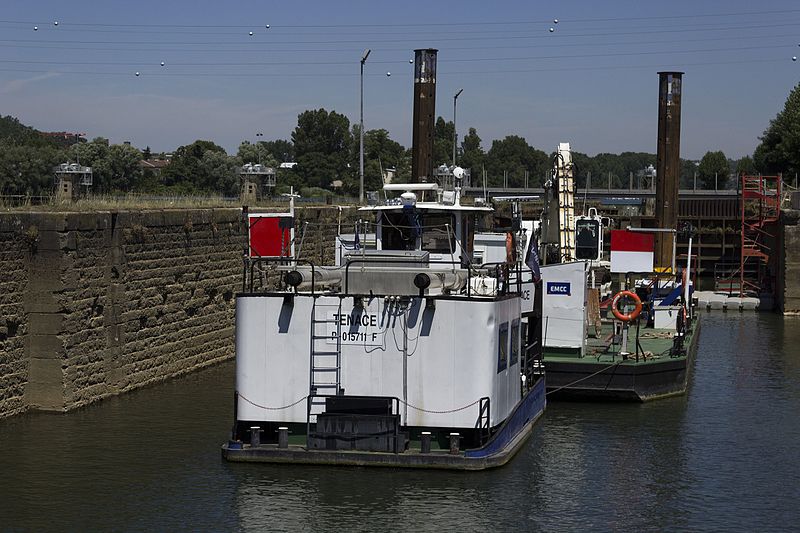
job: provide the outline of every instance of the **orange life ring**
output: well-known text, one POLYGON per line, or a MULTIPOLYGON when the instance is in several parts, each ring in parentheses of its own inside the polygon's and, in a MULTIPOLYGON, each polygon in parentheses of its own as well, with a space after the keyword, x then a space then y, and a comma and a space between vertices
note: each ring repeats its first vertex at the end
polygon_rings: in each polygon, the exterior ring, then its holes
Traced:
POLYGON ((617 293, 614 297, 611 303, 612 314, 618 319, 625 322, 629 322, 637 318, 641 312, 642 308, 642 303, 639 297, 633 292, 626 290, 617 293), (619 301, 624 295, 632 299, 635 303, 635 308, 630 314, 623 314, 619 311, 618 306, 619 301))

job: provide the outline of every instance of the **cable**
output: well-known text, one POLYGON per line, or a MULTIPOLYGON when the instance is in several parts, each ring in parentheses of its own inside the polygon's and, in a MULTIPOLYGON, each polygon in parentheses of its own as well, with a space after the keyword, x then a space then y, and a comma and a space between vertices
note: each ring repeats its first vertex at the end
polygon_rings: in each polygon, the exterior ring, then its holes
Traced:
MULTIPOLYGON (((545 23, 549 24, 551 20, 522 20, 468 22, 464 21, 392 23, 315 24, 295 25, 272 24, 270 28, 311 28, 315 29, 322 28, 392 27, 418 27, 422 26, 439 27, 445 25, 449 26, 490 25, 521 25, 545 23)), ((754 11, 677 15, 663 15, 632 17, 609 17, 601 18, 593 17, 569 19, 561 19, 561 23, 611 22, 626 21, 657 20, 709 18, 715 18, 733 16, 756 16, 778 14, 799 13, 800 9, 788 9, 786 10, 754 11)), ((122 24, 73 22, 61 20, 59 24, 85 27, 132 28, 140 27, 165 28, 251 28, 255 26, 252 22, 232 25, 219 25, 165 24, 154 23, 144 24, 131 23, 122 24)), ((21 24, 31 25, 46 23, 42 21, 20 20, 0 20, 0 23, 21 24)))

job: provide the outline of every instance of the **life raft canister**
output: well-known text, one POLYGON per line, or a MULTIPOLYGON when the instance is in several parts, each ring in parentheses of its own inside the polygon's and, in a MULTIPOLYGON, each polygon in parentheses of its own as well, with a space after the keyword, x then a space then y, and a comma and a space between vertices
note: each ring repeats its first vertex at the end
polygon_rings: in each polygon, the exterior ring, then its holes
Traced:
POLYGON ((611 304, 612 314, 618 319, 625 322, 629 322, 637 318, 641 312, 642 308, 642 303, 639 297, 633 292, 626 290, 617 293, 613 298, 611 304), (625 314, 621 313, 618 307, 620 299, 625 296, 631 298, 635 304, 635 308, 631 313, 625 314))

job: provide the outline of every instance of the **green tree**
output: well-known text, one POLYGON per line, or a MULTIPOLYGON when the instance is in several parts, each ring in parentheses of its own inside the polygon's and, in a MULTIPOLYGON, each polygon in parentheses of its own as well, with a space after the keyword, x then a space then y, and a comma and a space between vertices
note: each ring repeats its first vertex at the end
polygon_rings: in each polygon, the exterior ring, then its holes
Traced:
POLYGON ((501 140, 495 140, 486 155, 486 167, 488 175, 488 184, 492 186, 503 186, 504 171, 508 173, 508 187, 520 187, 525 185, 525 171, 529 173, 529 187, 535 187, 540 185, 550 166, 550 159, 546 153, 528 145, 525 139, 515 135, 510 135, 501 140))
POLYGON ((248 163, 261 164, 268 167, 277 168, 279 164, 271 152, 266 148, 265 143, 259 143, 253 144, 245 140, 240 145, 237 152, 237 161, 241 166, 248 163))
POLYGON ((140 163, 142 159, 142 155, 139 150, 129 145, 121 144, 123 145, 116 144, 108 147, 107 158, 107 165, 110 175, 109 188, 113 190, 130 191, 133 187, 142 177, 142 171, 140 163))
POLYGON ((480 174, 486 155, 481 145, 481 138, 478 136, 476 128, 470 127, 467 134, 463 139, 461 143, 461 153, 457 160, 457 164, 462 167, 471 171, 473 185, 480 181, 480 174))
POLYGON ((729 163, 725 155, 722 151, 709 151, 703 157, 698 167, 698 177, 701 187, 705 189, 723 188, 727 182, 730 171, 729 163))
MULTIPOLYGON (((364 139, 364 154, 365 168, 364 172, 365 190, 369 191, 378 190, 383 186, 383 172, 390 168, 397 169, 403 165, 406 152, 405 148, 397 142, 391 139, 387 130, 383 129, 365 131, 364 139)), ((354 156, 350 167, 355 168, 358 164, 358 142, 354 142, 354 156)), ((358 183, 353 179, 354 187, 346 187, 350 193, 358 193, 358 183)), ((358 125, 355 125, 353 133, 354 140, 358 138, 358 125)), ((356 172, 352 176, 356 178, 356 172)))
POLYGON ((52 193, 54 181, 53 168, 66 160, 66 155, 60 150, 52 146, 40 145, 15 144, 7 139, 0 140, 0 194, 23 195, 46 195, 52 193))
POLYGON ((760 138, 761 142, 754 152, 753 158, 755 167, 760 173, 771 174, 783 173, 791 175, 800 172, 800 82, 790 93, 783 108, 770 123, 760 138))
POLYGON ((259 142, 259 145, 263 146, 266 151, 271 154, 274 159, 279 162, 295 162, 295 150, 292 141, 279 139, 278 140, 268 141, 263 141, 259 142))
POLYGON ((354 170, 349 166, 348 161, 353 140, 350 130, 349 118, 334 111, 329 112, 322 109, 305 111, 298 116, 298 123, 292 134, 292 140, 295 150, 297 166, 296 172, 303 180, 303 185, 328 188, 333 180, 346 180, 354 170))
POLYGON ((108 192, 112 190, 113 186, 113 172, 111 166, 109 155, 109 143, 108 139, 101 137, 96 137, 90 142, 74 144, 69 148, 69 156, 70 160, 92 168, 93 178, 93 192, 108 192))
POLYGON ((755 163, 752 157, 748 156, 742 156, 736 164, 736 172, 737 176, 741 176, 743 174, 748 175, 752 175, 757 173, 755 163))
MULTIPOLYGON (((210 156, 204 162, 205 152, 212 152, 227 157, 224 149, 210 141, 198 140, 191 144, 179 147, 175 152, 171 162, 162 172, 164 183, 168 188, 176 192, 191 193, 209 193, 226 194, 225 190, 218 188, 227 186, 231 178, 229 175, 226 179, 213 175, 217 169, 220 159, 210 156)), ((235 181, 235 162, 229 167, 234 174, 235 181)))
POLYGON ((433 161, 434 167, 444 164, 448 165, 452 165, 452 153, 455 127, 452 121, 445 121, 442 117, 438 117, 434 125, 433 144, 433 161))
POLYGON ((238 166, 236 159, 227 155, 224 151, 206 150, 199 162, 199 183, 200 189, 214 194, 220 194, 229 196, 237 194, 239 185, 238 166))

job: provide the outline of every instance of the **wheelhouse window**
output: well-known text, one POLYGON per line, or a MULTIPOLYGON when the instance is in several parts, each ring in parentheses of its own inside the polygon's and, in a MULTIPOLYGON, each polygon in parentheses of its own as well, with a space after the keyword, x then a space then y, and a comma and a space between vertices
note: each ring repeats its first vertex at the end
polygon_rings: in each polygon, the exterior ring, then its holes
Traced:
POLYGON ((454 217, 452 214, 440 213, 425 213, 422 218, 423 222, 422 227, 422 249, 432 253, 448 253, 455 252, 455 234, 454 217))
POLYGON ((414 210, 399 212, 383 213, 382 236, 382 246, 384 250, 416 250, 417 236, 421 237, 421 249, 433 253, 450 253, 456 251, 456 239, 454 221, 454 215, 445 213, 427 213, 414 210))
POLYGON ((382 248, 385 250, 412 250, 416 249, 416 238, 420 231, 419 224, 414 213, 398 212, 384 212, 382 215, 382 248))
POLYGON ((517 364, 519 359, 521 343, 520 329, 520 320, 518 318, 512 322, 511 331, 511 346, 509 368, 517 364))
POLYGON ((507 322, 503 322, 499 328, 498 351, 498 363, 497 372, 499 373, 507 368, 508 364, 508 348, 509 326, 507 322))

